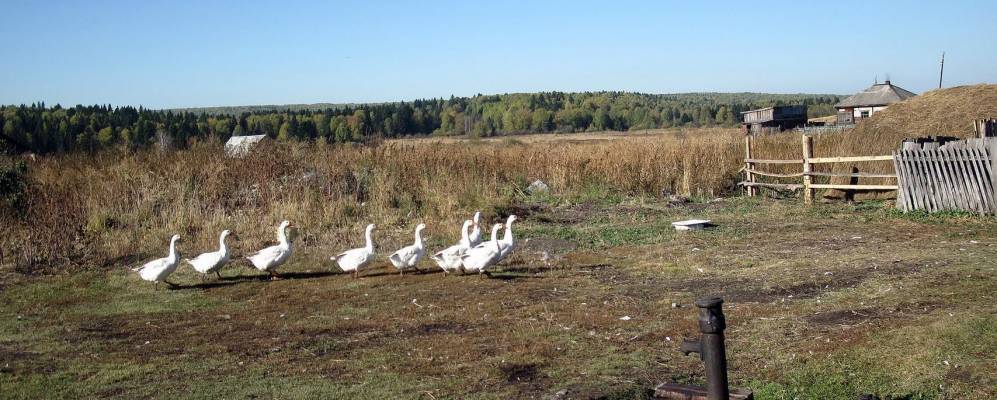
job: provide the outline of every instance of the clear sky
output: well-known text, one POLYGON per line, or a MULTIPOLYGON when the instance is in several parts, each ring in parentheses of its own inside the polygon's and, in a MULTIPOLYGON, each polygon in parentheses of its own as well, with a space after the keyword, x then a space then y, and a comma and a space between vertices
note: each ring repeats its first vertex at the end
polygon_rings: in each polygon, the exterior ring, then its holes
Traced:
POLYGON ((700 92, 853 93, 889 75, 894 83, 917 93, 937 87, 939 55, 946 50, 945 86, 997 81, 997 1, 791 1, 779 2, 757 1, 396 1, 22 1, 0 0, 0 37, 4 38, 0 60, 0 104, 20 103, 142 105, 153 108, 260 104, 370 102, 513 92, 626 90, 653 93, 700 92))

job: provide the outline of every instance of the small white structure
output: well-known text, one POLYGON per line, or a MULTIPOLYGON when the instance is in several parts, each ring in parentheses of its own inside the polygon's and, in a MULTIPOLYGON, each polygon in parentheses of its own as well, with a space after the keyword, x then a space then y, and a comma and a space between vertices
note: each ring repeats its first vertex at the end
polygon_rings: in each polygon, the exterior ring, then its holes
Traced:
POLYGON ((230 157, 242 157, 248 154, 252 149, 256 145, 267 138, 267 135, 251 135, 247 136, 232 136, 226 143, 224 147, 226 154, 230 157))
POLYGON ((705 228, 712 225, 710 220, 694 219, 690 219, 692 220, 687 220, 675 222, 672 223, 673 227, 678 231, 696 230, 705 228))

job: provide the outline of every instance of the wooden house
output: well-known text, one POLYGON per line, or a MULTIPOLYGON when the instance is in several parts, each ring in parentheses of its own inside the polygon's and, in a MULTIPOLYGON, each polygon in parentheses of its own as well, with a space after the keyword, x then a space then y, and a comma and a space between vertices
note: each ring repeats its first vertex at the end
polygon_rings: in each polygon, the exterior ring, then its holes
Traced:
POLYGON ((776 132, 784 130, 791 129, 805 125, 807 121, 807 105, 793 105, 791 106, 777 106, 741 112, 742 120, 742 129, 745 134, 754 134, 776 132))
POLYGON ((885 82, 876 84, 860 92, 845 99, 835 105, 837 111, 837 124, 854 124, 865 118, 869 118, 877 112, 887 108, 888 105, 916 96, 916 94, 894 85, 887 79, 885 82))

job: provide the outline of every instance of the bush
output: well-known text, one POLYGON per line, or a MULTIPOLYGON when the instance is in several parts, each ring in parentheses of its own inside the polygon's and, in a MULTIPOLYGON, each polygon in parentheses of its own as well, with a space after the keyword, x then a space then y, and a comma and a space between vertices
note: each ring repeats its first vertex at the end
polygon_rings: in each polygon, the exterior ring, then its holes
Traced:
POLYGON ((26 198, 26 194, 28 175, 28 171, 27 164, 22 160, 17 161, 0 166, 0 204, 5 210, 20 218, 24 218, 24 209, 26 198))

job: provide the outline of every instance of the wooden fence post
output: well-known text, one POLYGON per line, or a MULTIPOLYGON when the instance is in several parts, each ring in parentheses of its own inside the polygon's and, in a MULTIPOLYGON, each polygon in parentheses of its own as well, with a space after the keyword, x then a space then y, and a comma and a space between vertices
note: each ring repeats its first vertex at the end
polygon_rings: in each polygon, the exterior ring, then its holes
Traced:
POLYGON ((753 141, 750 132, 745 135, 745 162, 744 166, 745 170, 745 181, 749 184, 745 186, 748 197, 753 197, 756 193, 756 187, 751 185, 756 182, 754 176, 751 172, 753 168, 754 164, 748 160, 753 159, 752 143, 753 141))
POLYGON ((810 174, 812 171, 812 165, 809 160, 813 157, 813 142, 812 137, 804 134, 802 137, 803 159, 803 177, 804 203, 808 205, 812 204, 814 195, 814 189, 811 188, 812 181, 812 177, 810 174))
POLYGON ((990 178, 992 193, 995 203, 997 203, 997 138, 986 139, 984 143, 985 147, 983 153, 988 153, 990 164, 990 178))

